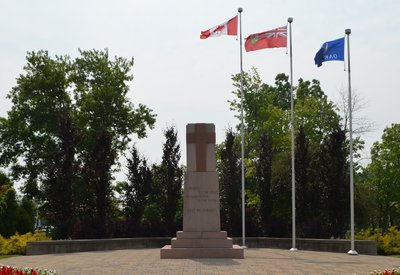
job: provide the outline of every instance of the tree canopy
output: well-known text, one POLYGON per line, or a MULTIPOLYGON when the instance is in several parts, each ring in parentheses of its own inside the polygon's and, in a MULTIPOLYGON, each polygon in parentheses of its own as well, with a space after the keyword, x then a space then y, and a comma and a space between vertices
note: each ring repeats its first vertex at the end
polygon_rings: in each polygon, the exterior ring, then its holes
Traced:
MULTIPOLYGON (((26 59, 27 63, 24 67, 24 72, 17 79, 17 84, 8 95, 13 104, 7 118, 0 118, 0 164, 11 169, 13 178, 23 182, 23 193, 42 201, 48 219, 53 220, 59 218, 58 227, 63 228, 62 221, 71 220, 70 214, 73 208, 78 212, 84 206, 95 206, 96 212, 84 214, 104 221, 106 212, 110 205, 110 191, 111 170, 135 133, 140 138, 145 137, 146 129, 154 127, 155 116, 149 108, 141 104, 136 107, 127 97, 130 82, 134 77, 129 73, 133 65, 133 59, 129 60, 121 57, 110 58, 107 50, 101 50, 80 51, 80 56, 74 59, 67 56, 51 57, 47 51, 29 52, 26 59), (97 190, 94 197, 90 191, 97 190), (60 206, 58 211, 55 204, 60 206)), ((69 230, 64 228, 59 237, 67 237, 69 230)))
MULTIPOLYGON (((27 53, 27 62, 8 96, 13 105, 6 117, 0 117, 0 167, 10 169, 10 178, 0 171, 0 234, 7 236, 32 230, 36 208, 49 225, 54 226, 53 238, 93 238, 147 236, 171 236, 179 229, 182 218, 182 186, 184 167, 180 166, 180 146, 176 128, 166 127, 161 164, 148 164, 146 159, 131 142, 134 136, 144 138, 148 129, 154 126, 156 115, 147 106, 133 102, 127 97, 133 77, 130 72, 134 64, 133 60, 120 57, 110 58, 107 50, 101 51, 80 51, 79 57, 59 56, 52 57, 45 51, 27 53), (113 185, 113 172, 118 169, 119 159, 129 147, 130 151, 127 167, 127 181, 113 185), (23 199, 18 197, 11 183, 18 180, 22 183, 23 199)), ((323 91, 318 80, 299 80, 294 88, 295 126, 295 165, 297 237, 340 238, 345 236, 349 226, 349 143, 347 133, 348 106, 337 107, 323 91)), ((246 236, 260 236, 289 237, 291 233, 291 172, 290 83, 287 75, 278 73, 273 84, 264 83, 256 69, 243 73, 245 140, 245 192, 246 236)), ((393 124, 384 130, 382 141, 374 143, 371 150, 371 163, 364 168, 358 165, 355 174, 356 227, 386 230, 393 225, 400 226, 400 139, 400 124, 393 124)), ((231 236, 241 236, 241 203, 240 142, 238 132, 229 129, 223 142, 217 145, 217 165, 220 187, 221 225, 231 236)), ((240 115, 240 92, 241 74, 232 75, 235 99, 229 102, 231 110, 240 115)), ((363 146, 362 138, 355 137, 355 155, 363 146)))
MULTIPOLYGON (((319 81, 315 80, 310 81, 299 79, 295 91, 294 100, 296 143, 296 186, 297 191, 296 198, 299 209, 300 225, 297 229, 299 236, 308 237, 339 237, 344 235, 347 227, 347 201, 346 192, 341 190, 345 187, 348 172, 346 162, 347 154, 344 130, 341 125, 341 118, 334 103, 330 101, 321 88, 319 81), (315 160, 323 159, 327 162, 319 163, 315 160), (336 179, 341 179, 337 184, 336 179)), ((290 141, 290 85, 288 76, 284 74, 277 74, 274 85, 264 84, 255 67, 248 72, 243 72, 243 99, 245 130, 246 196, 248 228, 245 232, 264 232, 272 236, 289 236, 291 225, 290 218, 291 214, 290 141)), ((240 114, 240 96, 241 74, 232 76, 233 84, 238 89, 232 92, 238 97, 230 102, 231 109, 240 114)), ((222 174, 221 179, 226 176, 222 174)))
POLYGON ((400 137, 400 124, 393 124, 385 129, 383 133, 381 142, 375 142, 371 149, 371 162, 364 170, 363 182, 372 192, 372 200, 376 202, 379 210, 377 216, 377 220, 371 220, 372 224, 381 228, 385 229, 395 224, 400 225, 400 137))

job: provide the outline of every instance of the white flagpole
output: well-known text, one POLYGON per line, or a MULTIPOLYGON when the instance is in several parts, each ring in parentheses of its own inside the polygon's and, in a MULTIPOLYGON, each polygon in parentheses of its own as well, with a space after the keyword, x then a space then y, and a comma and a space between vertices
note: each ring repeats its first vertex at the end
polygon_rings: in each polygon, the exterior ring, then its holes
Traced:
POLYGON ((294 144, 294 110, 293 87, 293 71, 292 48, 292 34, 291 23, 293 22, 293 18, 289 16, 288 20, 289 26, 289 35, 290 47, 289 45, 290 53, 290 83, 291 91, 290 89, 291 95, 291 124, 290 122, 291 128, 291 149, 292 183, 292 247, 289 251, 297 251, 296 244, 296 215, 295 210, 296 212, 295 203, 295 167, 294 144))
POLYGON ((350 208, 351 230, 351 250, 347 251, 349 255, 359 255, 355 249, 354 236, 354 190, 353 167, 353 149, 352 126, 352 105, 351 84, 351 80, 350 57, 350 45, 349 36, 351 33, 351 29, 345 29, 345 33, 347 37, 347 41, 348 69, 347 67, 348 75, 348 93, 349 127, 350 153, 349 151, 350 157, 350 186, 350 208))
POLYGON ((241 171, 242 193, 242 247, 246 249, 245 242, 245 185, 244 164, 244 128, 243 105, 243 101, 244 97, 243 88, 243 72, 242 49, 242 23, 241 14, 243 10, 242 8, 238 8, 239 18, 239 30, 240 52, 240 81, 241 103, 241 171))

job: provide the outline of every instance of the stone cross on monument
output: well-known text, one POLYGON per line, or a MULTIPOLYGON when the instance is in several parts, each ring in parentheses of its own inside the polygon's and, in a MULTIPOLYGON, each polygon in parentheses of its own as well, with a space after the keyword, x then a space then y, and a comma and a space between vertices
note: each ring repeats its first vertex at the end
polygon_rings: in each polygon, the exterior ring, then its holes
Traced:
POLYGON ((188 124, 186 128, 187 152, 187 171, 185 175, 184 192, 183 231, 178 231, 176 238, 171 239, 171 245, 164 246, 161 250, 160 254, 161 258, 244 258, 244 253, 243 249, 236 245, 232 245, 232 239, 227 237, 227 231, 220 231, 220 216, 218 175, 216 171, 215 148, 215 128, 214 124, 197 123, 199 124, 188 124))
MULTIPOLYGON (((188 148, 193 144, 195 145, 195 152, 192 152, 193 148, 191 147, 191 151, 188 155, 197 157, 194 162, 193 159, 188 160, 188 167, 190 164, 190 168, 188 168, 190 171, 205 172, 207 171, 207 155, 211 155, 207 153, 207 144, 215 144, 215 132, 208 132, 207 124, 194 124, 194 132, 192 132, 193 127, 189 127, 186 137, 187 143, 188 148), (195 164, 195 169, 193 169, 194 167, 195 164)), ((212 158, 208 163, 209 165, 213 165, 212 158)), ((214 167, 208 167, 210 171, 214 167)))

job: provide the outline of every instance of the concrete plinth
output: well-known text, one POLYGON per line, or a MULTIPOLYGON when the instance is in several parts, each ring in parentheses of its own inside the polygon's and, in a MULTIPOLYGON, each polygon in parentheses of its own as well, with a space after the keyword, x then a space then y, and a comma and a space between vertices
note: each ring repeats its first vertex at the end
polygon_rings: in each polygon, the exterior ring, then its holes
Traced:
POLYGON ((193 232, 177 231, 177 237, 171 240, 171 245, 167 245, 162 248, 160 252, 160 257, 163 258, 177 259, 188 258, 227 258, 244 259, 244 249, 237 245, 233 245, 232 239, 227 237, 227 231, 207 231, 201 232, 195 231, 193 232))
POLYGON ((242 248, 238 245, 234 245, 229 248, 200 248, 202 247, 194 248, 173 248, 169 245, 165 245, 161 250, 160 254, 162 259, 174 259, 197 258, 221 258, 244 259, 244 253, 242 248))
POLYGON ((221 239, 181 239, 173 238, 171 241, 171 246, 175 248, 180 248, 184 247, 189 248, 199 248, 197 247, 205 248, 209 247, 210 248, 227 248, 232 247, 233 243, 231 238, 221 239))

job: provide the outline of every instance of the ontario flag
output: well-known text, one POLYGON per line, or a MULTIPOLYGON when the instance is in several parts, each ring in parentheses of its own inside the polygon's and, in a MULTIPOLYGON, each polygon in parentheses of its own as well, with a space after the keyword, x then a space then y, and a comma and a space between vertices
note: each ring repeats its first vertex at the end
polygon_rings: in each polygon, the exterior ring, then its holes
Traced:
POLYGON ((246 52, 258 50, 266 48, 272 48, 287 47, 287 26, 286 26, 260 33, 252 34, 246 38, 245 44, 245 48, 246 52))
POLYGON ((231 19, 227 21, 208 30, 204 31, 201 32, 200 37, 201 39, 205 39, 211 37, 215 37, 223 35, 237 35, 238 23, 238 16, 236 16, 231 19))

